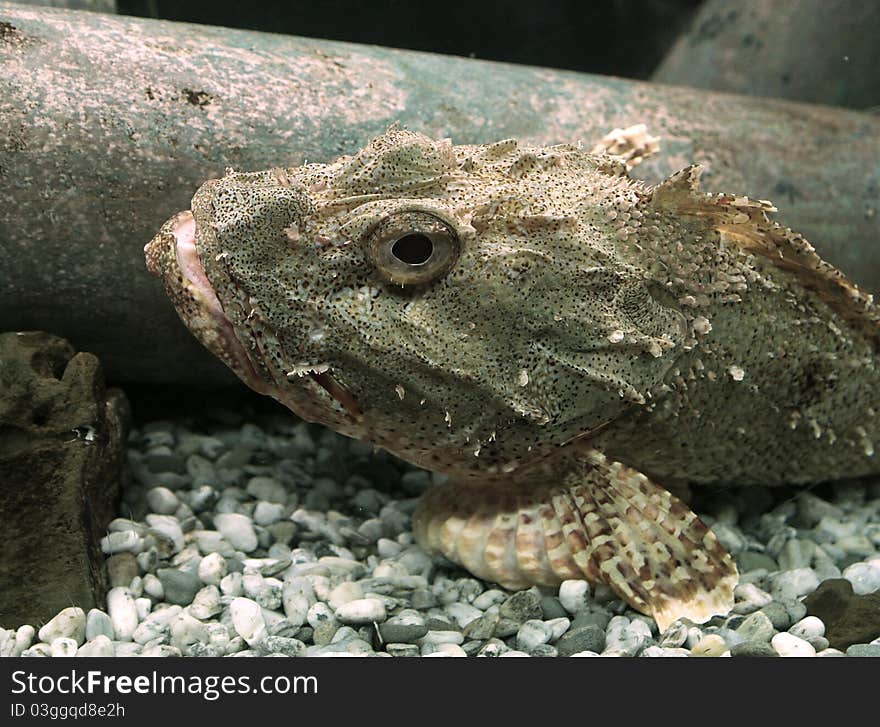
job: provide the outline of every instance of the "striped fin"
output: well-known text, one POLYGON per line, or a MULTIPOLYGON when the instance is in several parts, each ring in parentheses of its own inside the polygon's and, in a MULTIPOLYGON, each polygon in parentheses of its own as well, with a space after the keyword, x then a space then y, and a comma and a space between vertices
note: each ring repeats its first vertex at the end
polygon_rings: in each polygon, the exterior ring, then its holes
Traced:
POLYGON ((425 494, 413 521, 416 538, 425 549, 441 553, 479 577, 515 590, 535 584, 554 585, 573 577, 606 584, 633 608, 654 617, 661 631, 681 616, 698 623, 731 609, 738 570, 715 536, 684 503, 637 471, 594 452, 558 483, 544 486, 537 484, 512 486, 508 483, 449 482, 425 494))

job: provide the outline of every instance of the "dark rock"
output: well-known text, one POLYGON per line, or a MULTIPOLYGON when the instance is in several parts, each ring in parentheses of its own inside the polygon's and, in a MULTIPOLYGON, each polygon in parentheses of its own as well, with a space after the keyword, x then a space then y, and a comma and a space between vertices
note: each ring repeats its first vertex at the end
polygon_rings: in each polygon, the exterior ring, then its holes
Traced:
POLYGON ((473 639, 486 640, 495 636, 496 629, 500 620, 498 613, 487 613, 482 616, 475 619, 466 625, 462 631, 466 639, 473 639))
POLYGON ((121 586, 128 587, 133 579, 139 575, 139 569, 135 555, 129 552, 120 552, 112 555, 106 559, 106 565, 110 587, 114 587, 121 586))
POLYGON ((564 609, 559 601, 556 597, 547 596, 541 599, 540 603, 543 615, 543 620, 550 620, 563 617, 568 618, 569 616, 568 612, 564 609))
POLYGON ((745 641, 731 647, 730 652, 732 657, 777 657, 779 656, 772 646, 768 642, 745 641))
POLYGON ((384 643, 413 643, 426 635, 429 629, 427 625, 421 624, 409 624, 390 622, 386 622, 378 625, 379 635, 384 643))
POLYGON ((784 605, 777 601, 773 601, 760 609, 759 611, 764 613, 769 619, 774 628, 778 631, 785 631, 792 625, 791 617, 784 605))
POLYGON ((44 623, 71 603, 87 609, 103 605, 107 582, 99 541, 116 511, 120 483, 124 474, 124 446, 130 417, 127 401, 121 391, 105 388, 101 366, 95 355, 77 352, 65 339, 44 332, 0 333, 0 523, 0 619, 7 628, 26 623, 44 623))
POLYGON ((606 635, 603 629, 595 625, 588 625, 574 629, 571 629, 561 636, 555 643, 559 656, 567 656, 584 651, 591 651, 599 653, 605 648, 606 635))
POLYGON ((821 619, 826 626, 825 635, 833 649, 845 650, 855 644, 866 644, 880 636, 880 591, 859 596, 853 592, 852 585, 847 579, 831 579, 822 582, 818 588, 804 600, 808 613, 821 619))
POLYGON ((527 620, 534 619, 542 619, 543 614, 541 606, 541 598, 538 594, 531 590, 526 590, 515 593, 502 604, 498 612, 502 618, 508 618, 521 624, 527 620))
MULTIPOLYGON (((505 639, 514 636, 518 631, 521 624, 519 621, 509 618, 499 618, 494 629, 494 636, 500 639, 505 639)), ((509 648, 516 649, 515 640, 514 641, 514 645, 509 648)))
POLYGON ((164 589, 164 600, 169 603, 185 606, 190 604, 202 585, 196 573, 175 568, 159 568, 156 573, 164 589))
POLYGON ((571 631, 583 626, 593 625, 597 626, 604 631, 607 627, 611 617, 605 609, 593 608, 589 608, 578 612, 570 627, 571 631))

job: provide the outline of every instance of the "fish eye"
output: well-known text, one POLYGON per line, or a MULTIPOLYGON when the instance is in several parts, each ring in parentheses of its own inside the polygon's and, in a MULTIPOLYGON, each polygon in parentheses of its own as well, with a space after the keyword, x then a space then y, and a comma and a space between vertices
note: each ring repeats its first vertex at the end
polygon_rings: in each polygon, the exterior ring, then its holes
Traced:
POLYGON ((451 226, 432 214, 420 211, 395 212, 380 221, 368 234, 368 246, 369 256, 377 271, 386 281, 404 286, 430 283, 446 275, 457 260, 460 250, 459 238, 451 226))

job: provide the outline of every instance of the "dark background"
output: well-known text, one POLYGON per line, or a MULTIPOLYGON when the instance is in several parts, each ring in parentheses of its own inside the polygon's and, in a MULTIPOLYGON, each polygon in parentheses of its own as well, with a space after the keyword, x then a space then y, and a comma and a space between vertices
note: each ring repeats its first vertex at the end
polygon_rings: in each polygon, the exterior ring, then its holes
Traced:
POLYGON ((699 5, 701 0, 519 0, 479 2, 398 0, 373 0, 366 2, 335 0, 269 0, 258 2, 143 0, 117 0, 118 13, 132 15, 378 45, 636 78, 647 78, 699 5))

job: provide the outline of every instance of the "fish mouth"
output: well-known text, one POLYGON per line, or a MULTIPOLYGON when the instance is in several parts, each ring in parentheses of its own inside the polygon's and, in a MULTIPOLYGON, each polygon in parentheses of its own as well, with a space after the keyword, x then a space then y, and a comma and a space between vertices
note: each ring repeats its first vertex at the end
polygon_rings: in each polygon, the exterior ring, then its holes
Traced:
MULTIPOLYGON (((169 219, 155 236, 144 248, 146 262, 149 272, 163 279, 168 294, 174 304, 179 316, 202 345, 217 356, 249 387, 261 394, 272 396, 305 418, 313 421, 321 419, 310 406, 304 411, 301 401, 295 401, 288 386, 279 386, 272 378, 259 374, 263 367, 253 360, 236 333, 235 327, 225 312, 213 286, 207 276, 196 246, 196 220, 191 210, 185 210, 169 219)), ((312 367, 301 367, 295 378, 307 377, 338 403, 350 421, 360 421, 364 413, 352 393, 334 377, 326 365, 312 367)), ((287 375, 288 380, 294 378, 292 373, 287 375)))

